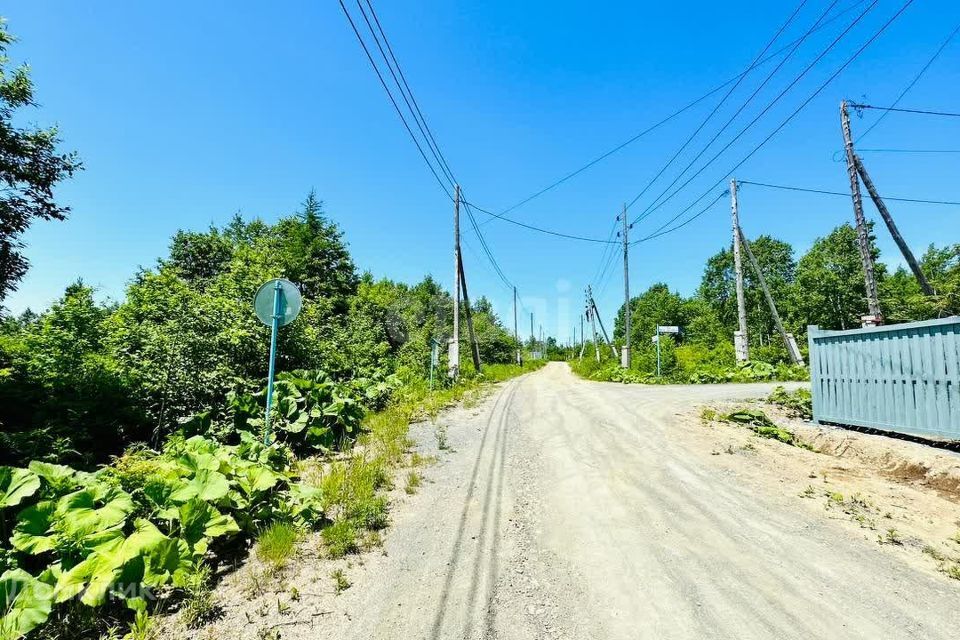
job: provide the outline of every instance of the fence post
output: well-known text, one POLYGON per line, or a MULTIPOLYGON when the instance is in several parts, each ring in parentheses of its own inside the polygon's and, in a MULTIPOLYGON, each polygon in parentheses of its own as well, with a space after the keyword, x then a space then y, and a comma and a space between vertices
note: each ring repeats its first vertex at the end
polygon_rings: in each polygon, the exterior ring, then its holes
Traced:
POLYGON ((819 370, 820 362, 815 339, 820 331, 818 325, 808 325, 807 329, 808 343, 808 351, 811 391, 812 410, 814 423, 819 423, 818 399, 821 391, 819 384, 819 370))

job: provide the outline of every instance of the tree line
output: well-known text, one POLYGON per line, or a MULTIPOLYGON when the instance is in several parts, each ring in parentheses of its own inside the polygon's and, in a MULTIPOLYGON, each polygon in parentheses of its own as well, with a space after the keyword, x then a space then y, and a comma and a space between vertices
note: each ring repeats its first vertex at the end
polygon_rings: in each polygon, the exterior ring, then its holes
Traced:
MULTIPOLYGON (((54 460, 88 468, 135 442, 159 443, 187 418, 207 408, 222 406, 230 394, 258 392, 267 374, 269 331, 253 314, 251 300, 258 286, 272 277, 286 277, 301 287, 304 303, 300 318, 279 333, 278 370, 321 370, 339 381, 397 373, 408 378, 427 376, 431 339, 446 340, 452 333, 453 298, 429 275, 413 286, 358 273, 338 226, 325 215, 321 203, 312 192, 298 212, 272 223, 236 216, 229 224, 202 232, 180 231, 172 239, 168 255, 134 276, 121 303, 98 303, 93 290, 78 280, 50 309, 39 315, 29 312, 0 322, 0 458, 5 464, 25 460, 54 460)), ((493 313, 490 302, 481 297, 471 305, 483 362, 510 362, 516 343, 493 313)))
MULTIPOLYGON (((804 348, 807 325, 838 330, 860 327, 860 317, 867 312, 863 271, 854 227, 844 223, 818 239, 798 260, 791 244, 764 234, 749 241, 786 327, 804 348)), ((655 366, 655 346, 651 339, 658 325, 679 325, 683 330, 678 338, 664 338, 660 346, 663 369, 669 372, 681 367, 689 372, 699 367, 734 366, 733 334, 738 328, 733 249, 727 246, 707 260, 700 285, 692 296, 686 297, 659 282, 631 299, 632 338, 635 368, 648 374, 655 366)), ((920 261, 921 267, 936 291, 936 296, 924 296, 913 274, 903 267, 892 269, 881 261, 871 223, 869 238, 876 266, 881 308, 888 324, 956 315, 960 310, 960 244, 927 248, 920 261)), ((752 359, 777 365, 789 359, 755 274, 747 265, 744 270, 744 290, 752 359)), ((619 306, 614 325, 614 339, 624 342, 624 305, 619 306)))

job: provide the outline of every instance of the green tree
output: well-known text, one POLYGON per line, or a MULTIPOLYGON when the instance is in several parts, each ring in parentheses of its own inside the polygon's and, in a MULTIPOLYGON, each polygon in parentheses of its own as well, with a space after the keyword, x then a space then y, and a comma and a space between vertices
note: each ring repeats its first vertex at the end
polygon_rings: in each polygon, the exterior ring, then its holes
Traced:
MULTIPOLYGON (((717 318, 730 336, 738 327, 734 264, 732 248, 725 248, 708 260, 698 293, 699 297, 711 306, 717 318)), ((749 243, 782 317, 789 314, 790 291, 795 275, 796 266, 791 245, 785 242, 763 234, 749 243)), ((752 343, 759 345, 770 340, 777 330, 757 277, 745 255, 743 255, 744 291, 748 329, 752 343)))
MULTIPOLYGON (((862 263, 858 247, 856 231, 851 225, 846 223, 835 228, 830 234, 815 241, 811 248, 798 262, 792 297, 793 302, 792 323, 797 328, 815 324, 825 329, 846 329, 860 327, 860 317, 867 313, 867 306, 862 263)), ((870 242, 875 263, 875 271, 878 282, 882 287, 886 273, 885 266, 877 261, 879 252, 875 245, 871 222, 870 242)))
POLYGON ((27 65, 21 65, 10 69, 6 52, 15 39, 8 31, 5 23, 0 18, 0 183, 4 184, 0 192, 0 303, 14 291, 30 265, 22 252, 24 245, 21 237, 34 220, 63 220, 69 212, 69 208, 55 203, 53 191, 55 186, 82 167, 74 153, 65 154, 58 150, 59 141, 57 128, 17 127, 14 122, 22 108, 35 106, 32 83, 27 65))
POLYGON ((229 236, 220 232, 217 228, 211 227, 208 232, 193 232, 181 230, 176 233, 170 245, 168 264, 176 268, 185 279, 194 280, 215 277, 224 271, 233 255, 233 242, 229 236))
MULTIPOLYGON (((651 286, 641 294, 631 299, 631 332, 632 364, 634 368, 647 373, 656 372, 656 347, 650 338, 655 335, 657 326, 672 325, 686 327, 689 319, 687 301, 678 293, 670 291, 669 286, 661 282, 651 286)), ((669 373, 675 365, 674 350, 674 339, 666 337, 661 344, 661 365, 664 372, 669 373)), ((625 323, 624 306, 621 305, 614 320, 613 337, 615 341, 622 344, 625 337, 625 323)))
MULTIPOLYGON (((631 299, 631 339, 633 345, 650 343, 658 325, 685 325, 687 320, 685 300, 679 293, 672 292, 666 284, 658 283, 650 286, 647 290, 631 299)), ((614 320, 613 340, 622 343, 625 337, 625 320, 623 304, 621 305, 614 320)))
POLYGON ((479 345, 481 363, 502 363, 511 362, 515 360, 516 342, 513 337, 505 328, 495 313, 489 300, 482 295, 472 306, 474 328, 479 345))
POLYGON ((92 289, 79 282, 68 287, 63 297, 37 319, 0 335, 0 381, 0 459, 8 463, 19 463, 36 458, 87 466, 100 462, 129 443, 146 439, 149 434, 148 423, 138 405, 134 390, 107 347, 105 325, 114 309, 94 302, 92 289))
POLYGON ((323 211, 323 204, 312 190, 302 205, 301 211, 280 221, 277 226, 278 242, 286 277, 297 283, 305 295, 312 297, 325 297, 331 300, 336 311, 341 312, 346 309, 348 298, 356 292, 358 281, 355 266, 343 239, 342 232, 337 225, 326 218, 323 211))

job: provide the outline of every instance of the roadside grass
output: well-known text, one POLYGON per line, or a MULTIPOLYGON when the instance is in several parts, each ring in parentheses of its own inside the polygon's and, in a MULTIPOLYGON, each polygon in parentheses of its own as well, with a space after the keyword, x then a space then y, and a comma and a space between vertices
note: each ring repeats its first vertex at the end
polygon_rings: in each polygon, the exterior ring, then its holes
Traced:
MULTIPOLYGON (((389 501, 384 492, 393 488, 393 474, 399 468, 412 468, 406 475, 403 487, 408 494, 414 494, 422 484, 422 475, 414 469, 432 460, 411 450, 414 444, 409 435, 410 424, 419 420, 434 419, 444 409, 471 398, 477 401, 481 397, 483 383, 500 382, 540 368, 545 362, 528 362, 522 367, 515 365, 484 365, 482 375, 474 375, 470 367, 465 368, 460 380, 453 385, 438 377, 435 389, 431 390, 425 380, 411 380, 396 390, 391 400, 383 410, 369 414, 364 419, 361 433, 352 452, 334 459, 315 458, 298 461, 297 466, 301 480, 320 491, 320 504, 328 523, 320 531, 323 552, 330 558, 339 558, 383 545, 380 531, 389 525, 389 501)), ((268 538, 265 553, 270 557, 277 553, 281 563, 284 559, 281 541, 268 538)), ((439 450, 448 450, 445 426, 438 426, 435 431, 439 450)), ((272 536, 281 537, 278 531, 272 536)))
POLYGON ((268 564, 277 570, 282 569, 286 565, 296 552, 297 544, 300 538, 300 532, 296 527, 289 523, 278 521, 269 525, 260 532, 255 543, 255 553, 260 560, 268 564))
POLYGON ((353 523, 346 520, 340 520, 321 530, 321 534, 328 557, 335 559, 340 558, 351 553, 355 553, 360 550, 359 541, 359 533, 353 523))
POLYGON ((890 528, 883 534, 878 535, 878 542, 881 544, 886 544, 898 546, 903 546, 904 543, 902 537, 898 531, 894 528, 890 528))
POLYGON ((350 588, 351 584, 343 570, 338 568, 331 573, 331 577, 334 582, 334 591, 336 595, 340 595, 344 591, 350 588))
POLYGON ((201 564, 186 576, 183 589, 184 597, 180 609, 180 620, 189 629, 196 629, 220 616, 222 612, 216 601, 212 590, 210 569, 207 565, 201 564))
POLYGON ((415 471, 410 471, 407 476, 404 489, 406 493, 410 495, 415 494, 421 485, 422 481, 422 476, 415 471))

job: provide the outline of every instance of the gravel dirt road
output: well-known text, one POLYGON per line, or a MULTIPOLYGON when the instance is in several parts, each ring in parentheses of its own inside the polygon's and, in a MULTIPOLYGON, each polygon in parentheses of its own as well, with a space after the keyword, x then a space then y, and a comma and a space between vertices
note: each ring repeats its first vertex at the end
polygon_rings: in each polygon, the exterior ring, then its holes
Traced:
MULTIPOLYGON (((682 439, 671 437, 676 421, 698 404, 766 395, 773 385, 637 386, 587 382, 576 378, 564 364, 554 363, 535 373, 505 383, 476 407, 456 409, 442 417, 452 451, 439 451, 439 462, 425 470, 427 481, 416 496, 402 497, 382 552, 369 554, 346 569, 355 586, 338 596, 327 598, 315 625, 281 628, 283 638, 469 639, 798 638, 955 638, 960 628, 959 583, 915 568, 835 523, 776 494, 753 491, 707 457, 691 455, 682 439)), ((426 446, 433 443, 432 426, 420 425, 413 433, 426 446)))

